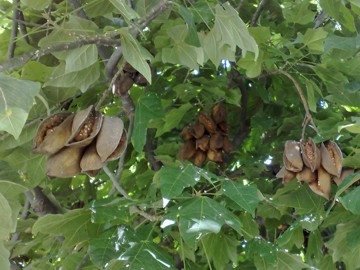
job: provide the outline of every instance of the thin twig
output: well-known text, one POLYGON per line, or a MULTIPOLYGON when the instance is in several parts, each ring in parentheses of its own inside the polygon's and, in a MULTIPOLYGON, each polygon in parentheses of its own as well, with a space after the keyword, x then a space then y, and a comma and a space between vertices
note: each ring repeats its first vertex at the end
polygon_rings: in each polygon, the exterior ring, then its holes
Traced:
POLYGON ((154 215, 149 214, 141 210, 136 206, 134 206, 130 209, 134 212, 137 213, 145 218, 150 221, 154 222, 162 220, 163 217, 162 216, 154 215))
POLYGON ((250 26, 253 27, 256 25, 259 18, 268 0, 261 0, 256 11, 255 12, 250 23, 250 26))
POLYGON ((30 40, 28 35, 26 25, 24 23, 25 19, 22 11, 20 9, 19 11, 19 20, 18 20, 21 33, 23 36, 27 44, 30 44, 30 40))
POLYGON ((19 4, 19 0, 14 0, 13 2, 14 8, 13 6, 12 24, 12 28, 10 37, 9 42, 8 52, 7 53, 8 59, 12 59, 14 56, 14 54, 16 46, 16 41, 18 34, 18 28, 19 10, 18 8, 19 4))
POLYGON ((112 182, 114 187, 115 187, 120 194, 124 197, 129 200, 133 200, 127 193, 119 184, 114 175, 107 166, 106 164, 103 168, 104 172, 108 175, 112 182))
POLYGON ((160 161, 156 160, 154 156, 154 152, 155 146, 153 142, 154 138, 154 130, 152 129, 148 129, 147 132, 146 139, 146 143, 144 148, 145 152, 146 159, 149 161, 151 168, 155 171, 159 171, 162 165, 162 164, 160 161))

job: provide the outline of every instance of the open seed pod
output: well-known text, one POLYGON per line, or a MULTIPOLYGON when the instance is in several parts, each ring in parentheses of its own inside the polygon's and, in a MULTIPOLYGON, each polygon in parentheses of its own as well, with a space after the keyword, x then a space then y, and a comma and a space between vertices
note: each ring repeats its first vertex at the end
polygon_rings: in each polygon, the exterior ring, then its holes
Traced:
POLYGON ((109 156, 113 153, 118 146, 124 130, 124 125, 123 121, 119 118, 105 116, 103 119, 103 123, 99 132, 97 136, 96 143, 96 149, 99 156, 102 162, 105 162, 109 156))
POLYGON ((203 151, 207 151, 209 149, 209 145, 210 137, 209 135, 206 135, 201 138, 197 140, 196 141, 196 149, 199 149, 203 151))
POLYGON ((87 147, 81 159, 80 164, 81 171, 87 173, 87 172, 94 173, 94 171, 98 171, 102 168, 104 164, 101 159, 96 149, 96 145, 97 144, 93 143, 87 147))
POLYGON ((212 117, 216 124, 218 124, 222 122, 226 122, 227 118, 227 113, 225 108, 223 104, 221 103, 217 103, 212 107, 212 111, 211 113, 212 117))
POLYGON ((215 133, 217 129, 216 123, 214 121, 210 116, 205 113, 200 113, 198 117, 199 124, 200 122, 210 134, 215 133))
POLYGON ((92 104, 90 107, 75 114, 73 121, 72 128, 72 133, 65 146, 74 147, 83 147, 88 145, 92 142, 99 132, 101 128, 102 124, 103 118, 102 114, 96 110, 92 104))
POLYGON ((340 149, 336 143, 332 141, 328 141, 326 142, 321 144, 321 164, 325 170, 329 173, 338 177, 340 177, 342 169, 342 162, 343 158, 342 153, 340 149))
POLYGON ((331 184, 331 177, 329 173, 321 166, 318 169, 318 184, 320 188, 320 189, 323 193, 325 198, 329 199, 330 198, 331 184))
POLYGON ((212 134, 210 138, 210 149, 214 150, 219 149, 223 147, 224 140, 223 136, 219 133, 214 133, 216 134, 212 134))
POLYGON ((203 151, 202 150, 198 149, 195 154, 194 159, 194 163, 196 166, 201 167, 204 162, 206 159, 206 153, 203 151))
POLYGON ((112 154, 104 161, 107 162, 118 159, 120 156, 124 151, 126 149, 127 137, 125 130, 122 133, 121 138, 116 148, 112 154))
POLYGON ((47 154, 49 155, 58 152, 65 144, 69 138, 71 134, 71 128, 74 115, 68 112, 61 112, 50 116, 43 120, 38 129, 33 142, 33 153, 47 154))
POLYGON ((293 172, 300 172, 303 168, 303 161, 301 155, 299 142, 289 140, 285 142, 285 149, 283 155, 283 162, 286 169, 293 172))
POLYGON ((49 157, 46 163, 46 176, 51 177, 68 178, 76 175, 81 173, 80 162, 84 148, 80 148, 66 147, 61 150, 55 154, 49 157))
POLYGON ((189 140, 193 138, 193 136, 192 131, 190 126, 185 126, 187 127, 184 127, 180 134, 183 139, 185 140, 189 140))
POLYGON ((196 144, 194 140, 188 140, 190 141, 186 141, 184 145, 181 147, 179 151, 179 155, 180 159, 184 160, 188 160, 189 159, 193 156, 195 155, 196 149, 196 144))
POLYGON ((296 178, 300 181, 304 182, 309 183, 313 182, 317 180, 318 176, 316 172, 312 172, 310 168, 306 167, 304 167, 302 171, 297 173, 296 174, 296 178))
POLYGON ((344 180, 346 177, 354 173, 355 170, 351 168, 343 168, 341 173, 340 177, 335 176, 333 179, 336 184, 337 185, 339 186, 344 180))
POLYGON ((329 199, 328 195, 323 192, 318 182, 319 181, 316 181, 309 183, 309 186, 312 191, 318 195, 319 195, 327 199, 329 199))
POLYGON ((319 149, 311 138, 308 138, 310 139, 300 141, 300 146, 302 158, 305 165, 310 168, 312 172, 319 168, 321 161, 321 154, 319 149))
POLYGON ((277 178, 282 178, 282 180, 283 184, 287 184, 288 183, 292 180, 295 179, 296 174, 295 173, 290 171, 285 168, 285 166, 284 165, 276 175, 277 178))
POLYGON ((202 124, 198 123, 195 124, 190 126, 191 130, 191 132, 192 136, 196 138, 197 139, 201 138, 204 134, 205 132, 205 128, 202 124))
POLYGON ((216 150, 210 149, 207 152, 207 157, 210 161, 221 162, 223 161, 222 154, 221 152, 216 150))

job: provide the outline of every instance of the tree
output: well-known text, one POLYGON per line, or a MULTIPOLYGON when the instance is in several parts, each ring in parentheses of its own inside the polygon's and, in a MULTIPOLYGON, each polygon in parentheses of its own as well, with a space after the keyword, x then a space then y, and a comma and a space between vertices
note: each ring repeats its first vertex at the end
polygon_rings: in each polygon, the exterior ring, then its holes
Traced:
POLYGON ((190 1, 56 0, 1 1, 0 63, 0 269, 29 269, 246 269, 356 269, 360 268, 359 215, 359 161, 360 107, 358 59, 360 3, 354 0, 301 1, 275 0, 218 2, 214 1, 190 1), (87 145, 82 141, 89 136, 94 140, 87 145), (47 138, 46 148, 39 146, 47 138))

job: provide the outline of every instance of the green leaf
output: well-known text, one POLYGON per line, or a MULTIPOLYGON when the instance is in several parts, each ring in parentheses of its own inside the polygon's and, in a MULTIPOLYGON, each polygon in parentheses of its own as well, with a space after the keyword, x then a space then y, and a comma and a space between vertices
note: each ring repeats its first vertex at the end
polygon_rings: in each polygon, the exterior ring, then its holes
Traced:
POLYGON ((229 181, 224 181, 224 185, 223 189, 224 195, 231 199, 232 200, 243 209, 249 212, 254 218, 255 214, 255 210, 259 203, 258 192, 256 185, 245 186, 237 182, 228 180, 229 181))
POLYGON ((11 269, 10 266, 10 260, 9 262, 10 255, 10 251, 4 247, 4 241, 0 240, 0 264, 4 270, 7 269, 11 269))
POLYGON ((244 22, 242 21, 237 12, 228 2, 221 5, 216 5, 215 10, 215 25, 214 25, 217 38, 220 42, 220 45, 229 44, 234 52, 236 46, 243 50, 243 56, 247 55, 246 54, 248 50, 255 54, 255 59, 257 59, 259 52, 258 47, 254 39, 250 34, 244 22))
POLYGON ((2 193, 7 199, 16 198, 19 194, 23 194, 28 188, 23 185, 12 181, 4 180, 0 180, 0 193, 2 193))
POLYGON ((260 75, 262 70, 262 63, 263 54, 261 50, 259 56, 255 61, 254 58, 253 53, 249 53, 245 56, 239 59, 238 63, 237 61, 238 66, 246 70, 246 75, 250 78, 254 78, 260 75))
POLYGON ((249 241, 250 240, 259 235, 259 227, 255 220, 253 219, 249 213, 245 212, 240 214, 239 218, 242 225, 242 230, 245 240, 249 241))
POLYGON ((340 199, 341 202, 346 209, 353 213, 357 215, 360 215, 360 187, 358 187, 352 190, 340 199))
MULTIPOLYGON (((268 267, 277 265, 278 260, 277 255, 277 247, 270 242, 264 240, 260 238, 254 238, 253 240, 249 241, 246 245, 246 256, 250 258, 254 258, 255 256, 254 262, 259 261, 259 264, 262 260, 262 265, 264 265, 268 267)), ((268 269, 266 268, 261 268, 264 269, 268 269)))
POLYGON ((16 140, 19 136, 24 126, 28 116, 30 110, 33 105, 34 97, 39 94, 40 88, 40 83, 31 81, 21 80, 0 73, 0 131, 5 131, 13 135, 16 140))
POLYGON ((324 50, 324 42, 328 34, 323 28, 319 28, 315 29, 307 29, 307 30, 304 35, 303 39, 303 43, 309 48, 310 52, 315 53, 322 53, 324 50))
POLYGON ((95 200, 90 203, 91 217, 91 221, 94 223, 107 223, 115 220, 118 222, 129 222, 130 217, 129 216, 128 201, 122 201, 117 199, 113 199, 107 198, 108 199, 95 200))
POLYGON ((283 4, 286 7, 282 9, 284 16, 286 19, 287 23, 295 23, 303 25, 313 22, 316 13, 309 7, 310 3, 309 1, 296 1, 294 2, 287 2, 283 4))
POLYGON ((223 225, 228 225, 240 234, 241 234, 241 223, 237 217, 227 209, 212 199, 205 197, 197 197, 189 200, 183 205, 178 207, 179 228, 182 237, 190 246, 194 247, 196 241, 200 236, 210 232, 215 233, 219 233, 223 225))
POLYGON ((294 245, 298 248, 299 248, 304 244, 303 230, 299 223, 296 224, 296 223, 292 225, 277 239, 279 245, 284 248, 291 249, 294 245))
POLYGON ((151 56, 149 52, 144 48, 140 46, 137 40, 126 30, 122 30, 118 32, 120 32, 121 38, 121 43, 124 57, 128 63, 134 67, 137 71, 143 75, 150 84, 152 80, 151 77, 151 72, 150 67, 146 60, 151 60, 151 56))
POLYGON ((30 80, 42 82, 45 82, 47 79, 51 74, 53 70, 53 68, 47 66, 39 62, 31 61, 27 62, 22 68, 21 75, 22 79, 26 80, 30 80))
POLYGON ((302 216, 299 221, 303 229, 310 231, 315 231, 318 227, 323 221, 321 216, 317 214, 311 214, 302 216))
POLYGON ((44 86, 67 87, 74 87, 79 88, 82 92, 86 92, 90 86, 98 80, 100 76, 99 64, 97 61, 95 64, 88 67, 79 71, 71 72, 65 72, 65 64, 61 64, 55 68, 52 75, 47 82, 45 82, 44 86))
POLYGON ((110 0, 110 1, 113 5, 127 21, 131 21, 130 20, 139 18, 139 16, 132 8, 128 6, 127 2, 124 0, 110 0))
POLYGON ((305 256, 305 261, 309 262, 312 259, 316 259, 314 260, 319 261, 323 256, 322 252, 323 242, 321 234, 319 230, 314 230, 316 231, 311 232, 309 238, 305 256))
POLYGON ((165 198, 169 200, 181 194, 184 188, 191 186, 191 187, 195 185, 200 179, 200 175, 196 167, 191 164, 187 164, 184 168, 179 168, 173 167, 163 166, 159 172, 160 174, 160 187, 163 198, 165 198))
POLYGON ((38 219, 33 226, 32 231, 35 235, 40 232, 43 234, 49 234, 59 236, 64 236, 65 240, 63 244, 64 248, 67 248, 75 245, 80 242, 89 240, 90 235, 89 235, 92 228, 98 225, 93 225, 91 222, 91 215, 89 210, 81 209, 75 209, 68 212, 64 214, 49 214, 38 219))
POLYGON ((278 260, 278 265, 276 269, 281 270, 286 270, 303 269, 307 268, 306 269, 310 268, 310 265, 308 265, 302 261, 302 259, 299 255, 291 254, 288 252, 283 251, 279 251, 277 252, 278 260))
POLYGON ((0 241, 8 239, 9 235, 13 228, 12 215, 12 210, 6 198, 0 192, 0 218, 1 222, 0 231, 0 241))
POLYGON ((66 58, 65 59, 66 64, 65 67, 65 73, 69 73, 82 70, 96 63, 98 59, 98 53, 96 45, 86 45, 79 48, 70 51, 66 58))
POLYGON ((332 17, 344 26, 349 30, 353 32, 355 32, 355 27, 354 18, 350 11, 346 8, 343 2, 339 0, 320 0, 320 5, 328 15, 332 17))
POLYGON ((159 97, 153 93, 148 92, 139 98, 136 108, 134 122, 134 129, 132 138, 132 142, 136 151, 140 153, 143 149, 146 139, 146 129, 148 125, 149 121, 163 116, 163 112, 161 103, 159 97))
POLYGON ((27 6, 33 9, 38 10, 43 10, 48 6, 51 4, 51 0, 21 0, 22 3, 27 6))
POLYGON ((180 14, 186 23, 188 27, 188 32, 184 41, 188 44, 193 46, 200 47, 200 42, 198 37, 196 28, 193 17, 189 10, 189 8, 185 8, 184 6, 180 5, 178 5, 179 11, 180 14))
POLYGON ((164 122, 165 122, 162 126, 157 129, 156 137, 160 136, 165 133, 179 126, 179 124, 183 118, 186 112, 192 108, 193 108, 193 104, 187 103, 182 105, 178 108, 173 109, 167 112, 164 118, 164 122))
POLYGON ((239 243, 235 238, 220 232, 217 234, 211 233, 201 238, 202 245, 204 250, 211 261, 213 261, 215 268, 220 270, 224 269, 229 263, 229 261, 236 262, 237 260, 237 247, 239 243))

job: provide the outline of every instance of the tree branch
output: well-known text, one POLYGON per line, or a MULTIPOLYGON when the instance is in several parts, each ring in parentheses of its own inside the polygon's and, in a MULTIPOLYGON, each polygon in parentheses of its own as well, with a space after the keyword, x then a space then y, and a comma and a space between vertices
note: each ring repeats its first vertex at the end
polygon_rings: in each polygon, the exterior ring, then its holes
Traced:
POLYGON ((33 192, 30 191, 26 192, 27 199, 29 200, 34 211, 38 216, 43 216, 47 214, 55 214, 59 212, 58 209, 49 199, 43 192, 41 188, 38 186, 33 189, 33 192))
POLYGON ((14 8, 13 6, 12 23, 11 35, 10 35, 8 51, 7 53, 8 59, 12 59, 14 56, 14 54, 16 46, 16 41, 18 33, 18 28, 19 10, 18 8, 20 0, 14 0, 13 2, 14 8))
POLYGON ((261 0, 257 9, 252 18, 251 23, 250 21, 250 26, 253 27, 256 25, 259 18, 265 6, 268 1, 269 0, 261 0))
POLYGON ((24 22, 25 22, 25 19, 22 11, 20 9, 19 12, 19 21, 18 19, 20 30, 27 44, 30 44, 30 40, 27 32, 26 26, 24 22))
POLYGON ((154 131, 153 129, 149 129, 147 130, 146 143, 144 149, 146 158, 150 164, 152 170, 157 171, 161 169, 162 163, 154 158, 154 150, 156 146, 155 146, 153 141, 154 139, 154 131))

